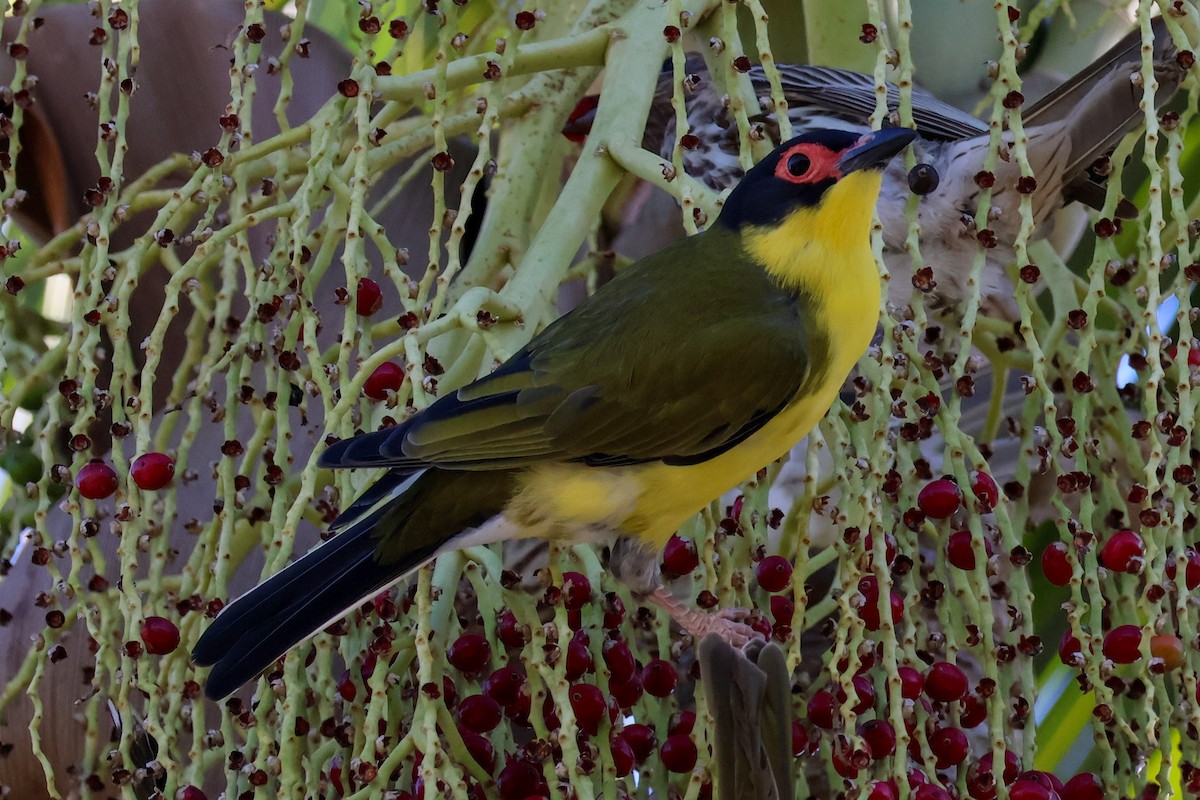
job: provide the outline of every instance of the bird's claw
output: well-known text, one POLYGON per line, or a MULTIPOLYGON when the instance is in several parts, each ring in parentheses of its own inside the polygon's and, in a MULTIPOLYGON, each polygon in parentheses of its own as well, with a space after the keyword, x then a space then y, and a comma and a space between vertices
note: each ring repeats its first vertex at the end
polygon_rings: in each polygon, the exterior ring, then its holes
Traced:
POLYGON ((648 596, 649 600, 660 607, 688 633, 698 642, 710 633, 715 633, 735 648, 743 648, 757 638, 763 638, 761 633, 745 622, 751 615, 751 610, 739 608, 722 609, 714 612, 706 612, 684 604, 665 590, 660 588, 648 596))

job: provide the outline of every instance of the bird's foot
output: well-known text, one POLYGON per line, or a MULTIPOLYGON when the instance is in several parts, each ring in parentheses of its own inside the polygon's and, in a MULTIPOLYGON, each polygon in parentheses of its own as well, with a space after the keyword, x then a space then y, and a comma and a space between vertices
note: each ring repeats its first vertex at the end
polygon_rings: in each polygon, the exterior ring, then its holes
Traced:
POLYGON ((757 638, 762 638, 762 634, 743 621, 751 615, 748 609, 724 609, 710 613, 685 605, 662 587, 647 595, 648 600, 661 608, 687 632, 698 641, 708 634, 715 633, 732 646, 741 649, 757 638))

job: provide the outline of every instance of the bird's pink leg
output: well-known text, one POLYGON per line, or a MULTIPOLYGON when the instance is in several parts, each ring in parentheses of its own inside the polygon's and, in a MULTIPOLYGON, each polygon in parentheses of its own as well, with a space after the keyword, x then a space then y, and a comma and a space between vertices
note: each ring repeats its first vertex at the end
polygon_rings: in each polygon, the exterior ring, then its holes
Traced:
POLYGON ((734 647, 741 648, 756 638, 762 638, 760 633, 742 621, 748 613, 745 609, 727 609, 712 613, 706 612, 687 605, 676 598, 665 589, 660 587, 648 595, 646 599, 661 608, 687 632, 698 641, 710 633, 715 633, 734 647))

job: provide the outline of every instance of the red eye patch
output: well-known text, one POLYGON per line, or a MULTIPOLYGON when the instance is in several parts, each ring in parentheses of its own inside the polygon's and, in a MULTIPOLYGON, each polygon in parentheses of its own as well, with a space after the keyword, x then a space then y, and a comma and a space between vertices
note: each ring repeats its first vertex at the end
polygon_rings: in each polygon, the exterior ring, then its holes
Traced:
POLYGON ((775 169, 776 177, 794 184, 812 184, 828 179, 836 179, 842 177, 836 165, 838 155, 823 145, 811 142, 797 144, 789 148, 781 154, 775 169))

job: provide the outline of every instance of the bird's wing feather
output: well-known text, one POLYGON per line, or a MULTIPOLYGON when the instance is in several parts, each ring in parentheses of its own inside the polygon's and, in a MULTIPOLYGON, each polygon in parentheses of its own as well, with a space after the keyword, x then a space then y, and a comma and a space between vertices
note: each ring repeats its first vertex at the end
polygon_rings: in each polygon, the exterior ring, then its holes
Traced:
MULTIPOLYGON (((815 107, 854 124, 863 125, 875 110, 876 102, 874 79, 868 75, 848 70, 817 66, 780 64, 781 85, 790 106, 815 107)), ((973 116, 918 88, 913 88, 912 100, 914 125, 923 138, 937 140, 953 140, 977 136, 988 132, 987 125, 973 116)), ((760 94, 767 96, 770 91, 765 75, 760 71, 752 71, 752 77, 760 94)), ((899 107, 899 91, 896 85, 888 83, 888 108, 894 110, 899 107)))
POLYGON ((452 469, 498 469, 546 461, 576 460, 600 467, 659 460, 690 464, 720 454, 762 427, 802 389, 812 370, 823 362, 823 336, 814 327, 803 300, 786 294, 755 264, 744 260, 733 233, 715 229, 682 241, 645 260, 601 289, 590 301, 546 329, 494 373, 442 398, 403 425, 334 445, 321 460, 327 466, 385 466, 405 469, 429 464, 452 469), (651 298, 673 295, 671 304, 655 304, 651 298))

